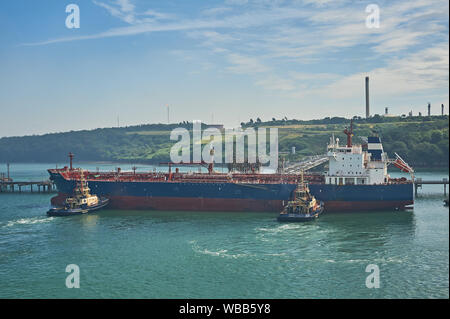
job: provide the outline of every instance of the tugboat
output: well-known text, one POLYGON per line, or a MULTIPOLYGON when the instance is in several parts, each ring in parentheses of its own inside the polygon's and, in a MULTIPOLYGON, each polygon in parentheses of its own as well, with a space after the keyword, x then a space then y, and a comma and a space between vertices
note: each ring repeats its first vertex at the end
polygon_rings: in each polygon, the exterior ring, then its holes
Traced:
POLYGON ((80 179, 77 183, 77 185, 73 191, 74 195, 73 197, 69 197, 64 201, 64 206, 51 208, 47 213, 47 215, 52 216, 68 216, 86 214, 100 209, 105 207, 109 203, 109 199, 105 198, 99 198, 95 195, 90 195, 90 189, 84 177, 83 170, 80 169, 80 179))
POLYGON ((287 204, 282 212, 278 216, 277 220, 281 222, 301 222, 310 221, 316 219, 323 212, 324 208, 323 202, 318 202, 315 197, 311 195, 308 187, 304 182, 303 171, 301 173, 301 179, 295 191, 294 199, 287 204))

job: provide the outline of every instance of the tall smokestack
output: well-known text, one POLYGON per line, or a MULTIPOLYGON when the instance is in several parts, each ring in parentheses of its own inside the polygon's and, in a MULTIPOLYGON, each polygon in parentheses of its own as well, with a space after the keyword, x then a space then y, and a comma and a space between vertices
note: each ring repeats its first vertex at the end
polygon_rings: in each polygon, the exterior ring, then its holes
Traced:
POLYGON ((432 104, 428 103, 428 116, 431 116, 431 105, 432 104))
POLYGON ((168 104, 166 104, 167 112, 167 124, 170 124, 170 109, 168 104))
POLYGON ((444 104, 441 104, 441 115, 444 115, 444 104))
POLYGON ((385 107, 385 115, 388 115, 388 107, 385 107))
POLYGON ((368 75, 365 79, 365 85, 366 103, 366 118, 368 118, 370 117, 369 100, 369 78, 368 75))

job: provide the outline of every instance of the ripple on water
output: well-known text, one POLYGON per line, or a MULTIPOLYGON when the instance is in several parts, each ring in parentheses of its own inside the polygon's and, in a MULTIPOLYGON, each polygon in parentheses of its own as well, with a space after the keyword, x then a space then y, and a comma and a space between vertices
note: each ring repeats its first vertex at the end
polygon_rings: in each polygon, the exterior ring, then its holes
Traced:
POLYGON ((258 227, 254 230, 259 231, 273 233, 277 233, 287 231, 301 228, 301 225, 297 224, 285 224, 274 227, 258 227))
MULTIPOLYGON (((94 215, 69 218, 46 217, 45 212, 50 196, 40 194, 13 196, 3 194, 0 199, 0 297, 128 298, 132 297, 159 298, 381 298, 448 298, 448 208, 444 208, 440 199, 425 195, 416 200, 414 211, 394 213, 379 212, 348 214, 326 214, 313 223, 281 224, 276 221, 276 214, 183 213, 173 212, 117 211, 106 210, 94 215), (64 283, 66 277, 65 268, 68 263, 77 263, 81 269, 81 290, 66 289, 64 283), (366 267, 369 263, 380 266, 381 288, 375 291, 365 288, 366 267)), ((444 177, 436 175, 435 179, 444 177)))
POLYGON ((254 256, 254 254, 246 253, 229 253, 229 249, 220 249, 215 251, 200 247, 200 245, 196 242, 198 241, 192 241, 188 242, 191 244, 192 249, 195 253, 212 256, 228 258, 235 258, 233 259, 254 256))
POLYGON ((55 218, 53 217, 33 217, 29 218, 22 218, 14 220, 9 221, 5 223, 5 221, 2 226, 5 227, 12 227, 18 225, 30 225, 42 223, 46 223, 51 221, 55 218))

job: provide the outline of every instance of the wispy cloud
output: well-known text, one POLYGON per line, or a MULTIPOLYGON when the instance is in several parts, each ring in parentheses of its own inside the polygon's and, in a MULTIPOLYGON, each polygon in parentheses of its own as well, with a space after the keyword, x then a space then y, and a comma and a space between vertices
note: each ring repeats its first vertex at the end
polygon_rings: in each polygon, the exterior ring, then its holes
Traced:
POLYGON ((442 60, 443 55, 448 57, 448 2, 444 0, 413 0, 405 2, 380 1, 381 25, 380 29, 370 29, 365 26, 366 13, 365 7, 369 2, 318 0, 267 1, 263 0, 227 0, 221 5, 200 10, 198 14, 190 16, 182 15, 175 19, 173 15, 148 8, 139 11, 131 0, 119 0, 107 2, 94 0, 95 4, 105 9, 107 13, 130 25, 110 29, 96 34, 52 39, 25 45, 45 45, 73 41, 129 36, 155 32, 180 32, 193 40, 197 45, 222 59, 222 70, 233 74, 249 74, 253 79, 256 86, 295 96, 329 93, 344 97, 351 92, 350 88, 366 74, 374 74, 374 86, 385 90, 387 94, 431 89, 444 86, 448 77, 443 76, 448 69, 448 60, 442 60), (320 64, 341 64, 348 60, 349 67, 346 71, 324 72, 320 64), (364 70, 356 70, 351 64, 352 59, 364 66, 364 70), (317 69, 313 71, 308 70, 307 65, 315 65, 317 69))
MULTIPOLYGON (((335 78, 335 80, 320 87, 296 92, 291 96, 300 97, 304 97, 307 95, 326 95, 332 98, 350 98, 355 96, 355 88, 361 87, 363 78, 368 75, 371 79, 371 90, 375 92, 379 92, 386 96, 417 92, 422 90, 443 88, 448 87, 449 75, 449 48, 448 44, 441 44, 413 53, 402 59, 395 59, 391 61, 384 67, 376 68, 367 72, 360 72, 344 76, 337 77, 330 74, 329 79, 335 78)), ((313 79, 317 75, 311 75, 313 79)), ((360 94, 364 91, 359 90, 360 94)))
POLYGON ((227 70, 234 73, 243 74, 249 74, 260 73, 269 71, 269 68, 260 62, 257 58, 246 56, 236 53, 232 53, 227 56, 229 62, 232 66, 227 67, 227 70))
POLYGON ((125 22, 132 25, 153 22, 157 20, 162 20, 171 18, 171 15, 155 11, 150 9, 140 12, 136 11, 136 6, 129 0, 117 0, 106 2, 99 1, 97 0, 93 0, 93 3, 100 7, 104 8, 108 13, 114 17, 116 17, 125 22))
POLYGON ((216 16, 224 14, 233 10, 232 9, 231 7, 216 7, 212 8, 206 9, 202 11, 202 14, 208 16, 216 16))
MULTIPOLYGON (((103 3, 94 0, 94 3, 106 9, 112 15, 128 23, 132 24, 132 26, 114 28, 106 31, 95 34, 73 37, 67 37, 26 44, 24 45, 44 45, 62 42, 104 38, 117 36, 134 35, 153 32, 204 29, 214 29, 218 28, 227 29, 239 29, 255 27, 276 22, 297 19, 302 19, 308 16, 308 12, 298 9, 278 8, 268 11, 261 10, 257 12, 253 11, 225 16, 220 18, 209 17, 207 18, 179 19, 175 22, 171 21, 164 22, 151 20, 152 21, 140 20, 136 18, 138 14, 133 11, 126 12, 116 7, 103 3)), ((159 13, 159 17, 163 16, 167 18, 170 15, 159 13)), ((155 12, 147 10, 146 12, 155 12)))
POLYGON ((267 90, 276 91, 290 91, 294 90, 299 87, 298 86, 292 79, 284 78, 274 75, 269 76, 269 77, 255 81, 255 85, 260 86, 267 90))
POLYGON ((248 3, 248 0, 225 0, 226 5, 227 4, 234 5, 243 5, 248 3))
POLYGON ((134 12, 135 6, 128 0, 117 0, 110 3, 106 3, 94 0, 93 3, 107 10, 111 15, 120 19, 130 24, 136 23, 135 13, 134 12))

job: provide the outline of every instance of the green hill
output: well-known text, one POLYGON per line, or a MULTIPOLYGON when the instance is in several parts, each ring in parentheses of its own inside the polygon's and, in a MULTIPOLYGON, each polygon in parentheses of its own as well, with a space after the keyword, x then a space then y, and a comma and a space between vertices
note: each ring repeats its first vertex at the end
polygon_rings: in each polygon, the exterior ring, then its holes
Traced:
MULTIPOLYGON (((30 136, 0 138, 0 162, 45 162, 49 163, 66 162, 68 152, 74 152, 78 161, 105 161, 153 163, 169 160, 170 147, 176 142, 169 140, 171 130, 180 126, 192 130, 192 124, 187 122, 176 124, 154 124, 116 128, 108 128, 30 136)), ((369 119, 354 118, 355 143, 362 141, 357 137, 367 137, 375 132, 381 136, 385 150, 392 156, 395 151, 414 167, 449 167, 449 116, 415 117, 382 117, 377 115, 369 119)), ((243 128, 252 127, 279 127, 279 151, 289 153, 294 145, 297 154, 285 154, 291 160, 298 160, 305 156, 324 153, 331 134, 345 141, 345 136, 342 132, 345 127, 349 125, 350 119, 336 117, 307 121, 283 119, 264 122, 258 119, 241 124, 243 128)))

